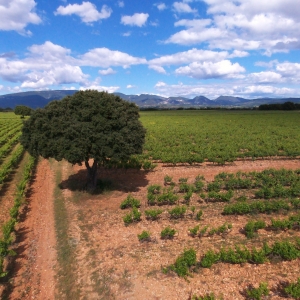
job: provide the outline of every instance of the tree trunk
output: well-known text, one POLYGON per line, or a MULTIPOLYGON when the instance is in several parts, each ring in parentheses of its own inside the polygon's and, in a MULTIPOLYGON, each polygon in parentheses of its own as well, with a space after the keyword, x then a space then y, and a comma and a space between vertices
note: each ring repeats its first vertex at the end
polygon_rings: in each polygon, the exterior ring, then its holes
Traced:
POLYGON ((97 182, 97 170, 98 164, 96 160, 95 159, 92 166, 90 166, 88 161, 85 161, 85 165, 87 169, 87 180, 86 187, 89 192, 94 192, 96 188, 97 182))

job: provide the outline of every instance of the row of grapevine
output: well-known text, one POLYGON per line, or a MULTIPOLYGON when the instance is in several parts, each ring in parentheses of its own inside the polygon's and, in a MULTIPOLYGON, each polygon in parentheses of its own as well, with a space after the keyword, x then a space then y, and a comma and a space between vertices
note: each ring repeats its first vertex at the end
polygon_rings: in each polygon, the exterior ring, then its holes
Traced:
POLYGON ((10 213, 11 218, 4 224, 2 229, 3 231, 3 237, 0 241, 0 278, 6 276, 8 271, 4 269, 4 261, 7 256, 15 254, 13 250, 11 249, 11 245, 13 241, 13 237, 12 233, 14 232, 18 217, 20 208, 24 200, 25 192, 36 162, 35 158, 30 157, 28 162, 25 167, 23 173, 21 180, 17 186, 17 190, 16 195, 14 201, 14 206, 11 208, 10 213))

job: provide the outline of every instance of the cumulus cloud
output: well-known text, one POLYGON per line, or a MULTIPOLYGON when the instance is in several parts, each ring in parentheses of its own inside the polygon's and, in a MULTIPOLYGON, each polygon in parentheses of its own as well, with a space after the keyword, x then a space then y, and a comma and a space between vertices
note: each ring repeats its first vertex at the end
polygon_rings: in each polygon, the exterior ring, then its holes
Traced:
POLYGON ((147 59, 132 56, 126 53, 118 51, 114 51, 107 48, 96 48, 89 51, 80 57, 80 64, 86 66, 93 66, 98 67, 107 68, 111 66, 122 66, 123 68, 127 68, 131 65, 140 64, 145 64, 147 59))
POLYGON ((127 89, 131 89, 136 87, 137 86, 133 85, 130 84, 126 86, 127 89))
POLYGON ((121 22, 123 25, 136 26, 140 27, 144 26, 147 21, 149 14, 145 13, 135 13, 134 15, 130 16, 126 15, 121 17, 121 22))
POLYGON ((36 89, 47 88, 51 86, 76 83, 86 87, 96 87, 99 89, 112 91, 118 89, 118 87, 109 87, 105 88, 97 83, 90 83, 90 76, 84 73, 81 67, 85 66, 107 68, 98 72, 102 75, 114 74, 114 70, 110 66, 117 66, 128 67, 133 64, 146 63, 145 59, 134 57, 122 52, 110 50, 106 48, 99 48, 93 49, 83 55, 76 57, 72 56, 71 50, 48 41, 40 45, 33 45, 28 48, 28 52, 24 59, 19 59, 15 56, 9 57, 0 57, 0 78, 10 82, 21 82, 21 88, 27 88, 36 89))
POLYGON ((156 6, 159 11, 162 11, 166 9, 167 7, 165 3, 155 3, 157 4, 153 4, 156 6))
POLYGON ((185 2, 174 2, 173 5, 173 9, 176 11, 174 12, 181 13, 196 13, 197 11, 196 9, 192 9, 189 4, 184 1, 185 2))
POLYGON ((164 68, 160 66, 156 65, 149 65, 149 69, 152 69, 157 72, 161 74, 166 74, 166 72, 164 68))
POLYGON ((123 7, 125 6, 124 1, 118 1, 118 6, 122 8, 123 7))
MULTIPOLYGON (((300 15, 297 0, 279 0, 269 1, 251 0, 247 1, 241 0, 234 1, 212 0, 204 0, 207 5, 207 13, 212 17, 209 19, 180 20, 175 22, 174 27, 182 26, 187 27, 171 35, 165 42, 170 43, 186 45, 193 45, 205 43, 211 48, 225 49, 227 50, 236 49, 241 51, 256 50, 265 50, 264 55, 271 55, 277 52, 286 52, 292 49, 300 49, 300 41, 298 33, 298 29, 300 26, 300 15)), ((180 3, 185 6, 189 1, 173 3, 180 3)))
POLYGON ((241 83, 236 85, 228 84, 220 83, 222 84, 204 84, 190 85, 181 83, 175 84, 170 84, 170 85, 160 81, 154 87, 159 94, 166 96, 181 96, 189 98, 192 98, 196 96, 202 95, 212 100, 213 100, 220 96, 224 95, 240 97, 247 98, 249 99, 263 96, 268 97, 274 97, 274 95, 281 96, 294 96, 300 93, 300 88, 296 89, 283 87, 279 87, 268 85, 250 85, 241 83))
POLYGON ((176 69, 175 73, 179 75, 183 75, 199 79, 206 79, 223 77, 228 78, 235 78, 239 77, 240 73, 245 72, 245 69, 237 63, 232 63, 228 60, 224 60, 217 62, 204 62, 200 63, 198 62, 194 62, 186 66, 176 69))
POLYGON ((89 2, 82 2, 82 4, 69 4, 66 6, 59 6, 57 9, 54 13, 56 15, 70 15, 74 14, 79 16, 84 23, 90 23, 103 19, 109 18, 113 10, 106 5, 103 5, 101 11, 98 11, 96 7, 93 3, 89 2))
POLYGON ((162 56, 151 60, 149 62, 150 65, 169 65, 167 66, 174 65, 185 64, 193 62, 206 61, 211 61, 215 62, 224 59, 229 55, 227 51, 222 51, 220 52, 193 48, 187 51, 179 52, 178 52, 174 54, 162 56))
POLYGON ((109 69, 100 70, 97 72, 101 75, 105 75, 103 76, 115 74, 117 72, 111 68, 107 68, 109 69))
POLYGON ((36 25, 41 23, 42 21, 41 19, 34 11, 36 4, 35 0, 0 0, 0 30, 9 31, 16 31, 20 34, 25 35, 29 35, 33 34, 28 30, 25 30, 28 24, 34 24, 36 25))
POLYGON ((80 87, 80 90, 97 90, 101 92, 102 91, 108 92, 109 93, 113 93, 117 91, 121 87, 115 86, 109 86, 93 85, 86 85, 88 86, 84 86, 80 87))
POLYGON ((278 83, 282 81, 282 76, 279 74, 275 72, 271 71, 268 71, 264 72, 252 73, 249 75, 249 79, 252 80, 257 83, 278 83))

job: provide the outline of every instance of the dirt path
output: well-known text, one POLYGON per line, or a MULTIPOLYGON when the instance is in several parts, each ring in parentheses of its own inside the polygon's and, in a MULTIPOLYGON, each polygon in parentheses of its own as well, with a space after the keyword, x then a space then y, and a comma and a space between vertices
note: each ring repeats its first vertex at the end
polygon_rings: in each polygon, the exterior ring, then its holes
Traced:
POLYGON ((56 243, 54 226, 53 205, 54 175, 47 160, 42 160, 37 167, 36 175, 31 187, 30 195, 28 199, 28 205, 23 215, 23 221, 19 223, 18 236, 16 252, 18 254, 15 261, 15 275, 12 281, 11 293, 8 299, 36 299, 51 300, 55 298, 55 274, 54 267, 56 263, 56 258, 55 243, 56 243))

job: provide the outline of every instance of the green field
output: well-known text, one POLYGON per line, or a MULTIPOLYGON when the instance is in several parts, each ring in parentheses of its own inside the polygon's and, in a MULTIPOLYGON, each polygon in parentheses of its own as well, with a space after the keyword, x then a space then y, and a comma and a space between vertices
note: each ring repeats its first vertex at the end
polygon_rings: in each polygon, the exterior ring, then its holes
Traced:
POLYGON ((255 159, 260 157, 279 156, 284 156, 295 157, 300 155, 300 111, 294 111, 289 112, 283 111, 273 111, 269 112, 255 111, 144 111, 140 113, 142 122, 147 130, 146 142, 144 148, 144 158, 156 160, 166 163, 200 163, 206 160, 217 163, 221 163, 233 161, 238 158, 249 157, 255 159))

